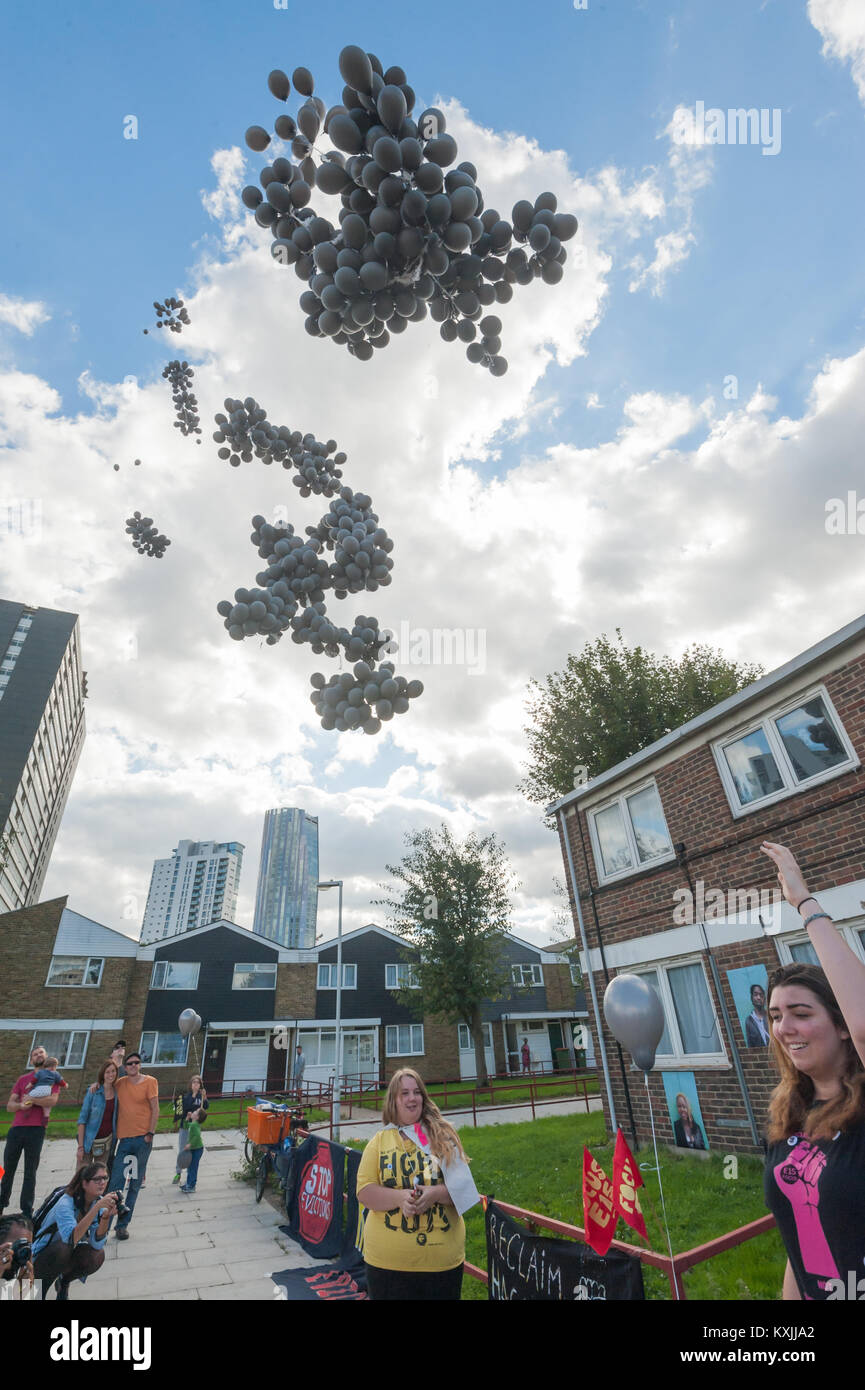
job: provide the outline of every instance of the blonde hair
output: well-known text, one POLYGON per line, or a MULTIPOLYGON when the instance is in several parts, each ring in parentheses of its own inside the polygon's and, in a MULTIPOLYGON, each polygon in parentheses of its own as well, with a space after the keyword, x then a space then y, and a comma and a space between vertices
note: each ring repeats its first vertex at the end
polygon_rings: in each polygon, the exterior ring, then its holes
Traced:
POLYGON ((401 1082, 407 1077, 416 1081, 422 1097, 422 1109, 419 1123, 429 1135, 429 1149, 438 1160, 450 1161, 456 1156, 468 1161, 456 1130, 442 1115, 439 1109, 428 1093, 421 1077, 412 1067, 398 1069, 391 1078, 385 1098, 382 1118, 384 1123, 398 1125, 397 1104, 401 1082))

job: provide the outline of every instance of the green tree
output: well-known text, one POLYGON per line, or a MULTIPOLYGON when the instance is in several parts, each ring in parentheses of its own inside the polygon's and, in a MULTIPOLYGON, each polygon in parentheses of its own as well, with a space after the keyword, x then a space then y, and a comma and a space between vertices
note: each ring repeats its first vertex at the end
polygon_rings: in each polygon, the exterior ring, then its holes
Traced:
POLYGON ((451 1023, 467 1022, 473 1039, 479 1085, 487 1081, 481 1011, 482 1002, 501 997, 510 982, 510 971, 503 950, 510 917, 511 895, 518 886, 503 848, 494 833, 482 838, 473 833, 459 843, 444 824, 439 829, 410 832, 404 838, 409 850, 399 865, 386 865, 395 883, 381 886, 386 895, 375 903, 387 909, 387 924, 413 948, 412 966, 421 990, 398 990, 399 1000, 427 1014, 441 1014, 451 1023))
POLYGON ((620 628, 613 643, 605 634, 585 645, 580 655, 568 655, 564 670, 530 682, 526 704, 531 723, 525 728, 530 753, 526 778, 518 785, 530 801, 545 805, 572 791, 574 787, 624 760, 761 676, 761 666, 735 663, 707 646, 694 644, 677 660, 626 646, 620 628))

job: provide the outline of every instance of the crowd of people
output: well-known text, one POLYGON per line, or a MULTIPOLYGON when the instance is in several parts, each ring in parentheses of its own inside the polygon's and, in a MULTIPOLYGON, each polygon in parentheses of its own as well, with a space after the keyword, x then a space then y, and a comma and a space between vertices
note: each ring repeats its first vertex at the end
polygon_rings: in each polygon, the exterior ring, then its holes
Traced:
MULTIPOLYGON (((54 1189, 34 1213, 36 1177, 50 1112, 67 1084, 57 1070, 57 1062, 38 1044, 30 1054, 31 1070, 15 1081, 6 1108, 14 1115, 3 1154, 3 1176, 0 1185, 0 1277, 9 1278, 19 1274, 41 1281, 43 1299, 51 1287, 59 1300, 67 1299, 70 1282, 95 1274, 105 1261, 105 1245, 113 1224, 116 1240, 127 1240, 139 1192, 145 1184, 146 1171, 159 1118, 158 1084, 155 1077, 143 1074, 141 1054, 127 1051, 122 1038, 99 1068, 96 1080, 86 1091, 78 1118, 75 1172, 67 1185, 54 1189), (5 1215, 22 1155, 24 1164, 20 1211, 5 1215)), ((210 1107, 200 1074, 190 1079, 189 1091, 176 1099, 174 1120, 179 1130, 176 1182, 185 1167, 188 1179, 180 1192, 193 1192, 204 1147, 200 1128, 210 1107)))
MULTIPOLYGON (((788 1255, 781 1297, 790 1300, 828 1299, 850 1270, 862 1272, 865 1260, 865 968, 811 893, 790 850, 766 841, 761 848, 774 862, 785 899, 800 913, 820 966, 795 962, 774 970, 765 995, 750 993, 755 1012, 768 1019, 769 1051, 781 1078, 770 1100, 766 1133, 765 1195, 788 1255)), ((102 1065, 80 1111, 75 1175, 40 1214, 30 1256, 36 1173, 49 1115, 65 1084, 53 1059, 38 1045, 31 1054, 31 1069, 14 1084, 7 1107, 14 1116, 6 1144, 0 1190, 0 1278, 28 1272, 65 1299, 71 1281, 86 1278, 99 1270, 112 1223, 118 1239, 125 1240, 145 1174, 159 1113, 156 1079, 142 1074, 140 1054, 126 1052, 122 1039, 102 1065), (3 1218, 21 1156, 25 1159, 20 1212, 3 1218)), ((369 1298, 375 1301, 459 1300, 465 1255, 464 1212, 480 1200, 458 1134, 437 1108, 416 1070, 402 1067, 389 1080, 381 1128, 366 1145, 357 1175, 357 1199, 366 1210, 364 1250, 369 1298)), ((179 1131, 175 1183, 187 1172, 183 1192, 195 1192, 208 1101, 200 1076, 195 1076, 174 1109, 179 1131)), ((675 1139, 679 1147, 705 1149, 705 1139, 685 1093, 676 1095, 675 1139)), ((303 1056, 299 1047, 293 1078, 303 1077, 303 1056)))

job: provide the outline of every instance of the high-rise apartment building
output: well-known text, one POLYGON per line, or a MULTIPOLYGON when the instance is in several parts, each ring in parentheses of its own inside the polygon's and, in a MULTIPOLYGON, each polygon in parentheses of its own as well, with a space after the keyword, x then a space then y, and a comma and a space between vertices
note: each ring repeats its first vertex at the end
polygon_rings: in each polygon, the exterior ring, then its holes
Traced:
POLYGON ((84 689, 77 615, 0 600, 0 914, 38 903, 59 826, 85 736, 84 689))
POLYGON ((182 840, 170 858, 155 860, 141 931, 141 944, 147 944, 225 919, 232 920, 235 911, 244 846, 236 842, 219 843, 182 840))
POLYGON ((257 888, 253 932, 290 949, 311 949, 315 946, 319 867, 318 842, 318 819, 297 808, 268 809, 265 820, 257 888))

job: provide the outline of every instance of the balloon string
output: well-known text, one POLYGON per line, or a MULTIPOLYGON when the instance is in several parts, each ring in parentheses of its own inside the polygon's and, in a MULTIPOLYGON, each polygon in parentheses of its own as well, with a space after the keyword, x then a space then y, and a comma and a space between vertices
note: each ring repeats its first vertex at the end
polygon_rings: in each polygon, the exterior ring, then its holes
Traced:
MULTIPOLYGON (((666 1235, 670 1260, 672 1266, 674 1258, 666 1211, 658 1152, 648 1072, 644 1072, 645 1081, 650 1117, 655 1162, 659 1185, 659 1189, 664 1227, 666 1235)), ((678 1276, 673 1265, 673 1281, 677 1300, 681 1299, 678 1276)))

